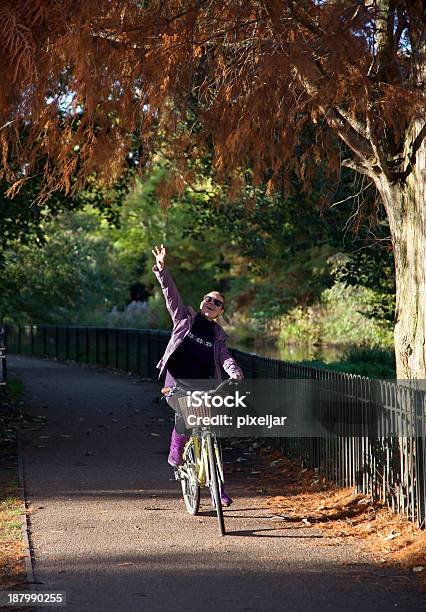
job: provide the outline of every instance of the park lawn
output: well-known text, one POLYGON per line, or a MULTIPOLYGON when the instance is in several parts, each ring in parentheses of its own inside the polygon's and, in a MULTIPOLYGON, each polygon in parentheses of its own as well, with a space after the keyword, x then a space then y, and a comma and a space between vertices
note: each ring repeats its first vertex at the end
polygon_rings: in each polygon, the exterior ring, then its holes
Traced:
POLYGON ((17 442, 17 432, 19 428, 20 416, 15 406, 19 399, 23 388, 22 383, 16 379, 9 379, 6 391, 2 391, 0 397, 0 590, 18 587, 26 582, 24 558, 24 546, 22 532, 21 514, 23 510, 18 481, 17 442))
POLYGON ((24 545, 22 535, 21 523, 22 503, 19 497, 19 493, 18 482, 11 480, 0 481, 0 589, 4 590, 13 588, 26 582, 26 578, 24 560, 24 545))

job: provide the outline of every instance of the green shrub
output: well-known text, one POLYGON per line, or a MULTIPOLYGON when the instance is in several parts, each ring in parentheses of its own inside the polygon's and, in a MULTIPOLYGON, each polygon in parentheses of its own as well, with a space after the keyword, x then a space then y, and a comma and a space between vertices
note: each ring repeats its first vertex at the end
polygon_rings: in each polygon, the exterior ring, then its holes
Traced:
POLYGON ((393 334, 392 325, 387 321, 374 318, 370 316, 377 296, 373 290, 363 287, 346 286, 338 281, 330 289, 326 289, 322 292, 320 301, 312 306, 304 308, 300 306, 294 308, 281 319, 281 328, 279 336, 279 343, 306 343, 362 345, 368 347, 381 346, 390 348, 393 344, 393 334))

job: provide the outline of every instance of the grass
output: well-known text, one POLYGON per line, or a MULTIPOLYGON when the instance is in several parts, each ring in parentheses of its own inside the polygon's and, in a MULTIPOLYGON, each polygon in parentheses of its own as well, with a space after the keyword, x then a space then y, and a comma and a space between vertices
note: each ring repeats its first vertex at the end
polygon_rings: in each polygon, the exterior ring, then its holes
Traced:
POLYGON ((7 589, 24 583, 26 578, 25 574, 23 561, 24 555, 24 546, 22 538, 21 521, 22 504, 19 495, 18 485, 16 481, 12 480, 0 482, 0 588, 7 589))
POLYGON ((6 391, 0 395, 0 588, 5 589, 24 584, 26 579, 23 560, 24 554, 24 546, 22 537, 21 524, 22 503, 19 492, 17 456, 17 433, 20 423, 20 416, 16 408, 16 404, 21 396, 23 389, 23 385, 18 379, 10 378, 7 383, 6 391))

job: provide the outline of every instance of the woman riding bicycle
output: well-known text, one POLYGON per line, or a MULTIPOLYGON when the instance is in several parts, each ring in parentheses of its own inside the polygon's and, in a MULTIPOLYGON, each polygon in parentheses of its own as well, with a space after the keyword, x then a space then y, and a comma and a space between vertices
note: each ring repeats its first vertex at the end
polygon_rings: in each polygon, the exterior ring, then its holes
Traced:
MULTIPOLYGON (((204 296, 198 312, 183 303, 174 281, 165 266, 166 248, 162 244, 151 250, 157 261, 152 269, 160 284, 173 324, 173 330, 164 354, 157 367, 160 371, 159 377, 166 371, 165 386, 172 388, 177 380, 209 379, 212 375, 218 384, 221 379, 221 366, 230 377, 240 381, 243 377, 242 371, 229 353, 226 344, 226 334, 215 319, 224 312, 224 296, 216 291, 211 291, 204 296)), ((177 403, 166 399, 175 411, 175 426, 172 432, 168 463, 174 467, 181 464, 185 445, 189 438, 182 416, 177 409, 177 403)), ((224 506, 232 503, 231 498, 222 490, 221 496, 224 506)))

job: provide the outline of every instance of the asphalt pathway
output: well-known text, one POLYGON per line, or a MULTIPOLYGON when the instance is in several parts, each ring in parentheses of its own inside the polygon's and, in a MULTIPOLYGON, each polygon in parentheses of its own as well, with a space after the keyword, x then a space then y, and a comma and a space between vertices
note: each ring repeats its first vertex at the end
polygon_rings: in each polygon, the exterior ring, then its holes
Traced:
POLYGON ((8 356, 9 375, 19 377, 25 385, 26 412, 46 419, 45 426, 35 421, 24 442, 26 490, 31 509, 30 524, 35 577, 39 591, 67 591, 67 609, 71 612, 203 610, 225 609, 235 611, 279 610, 300 611, 346 610, 351 611, 420 610, 425 601, 405 573, 377 568, 353 545, 336 546, 316 530, 275 522, 262 499, 247 491, 243 480, 230 482, 228 488, 235 499, 235 504, 224 512, 228 535, 220 539, 207 494, 203 496, 200 516, 192 517, 185 512, 178 485, 167 462, 171 413, 158 400, 158 384, 140 381, 134 377, 93 368, 19 356, 8 356))

